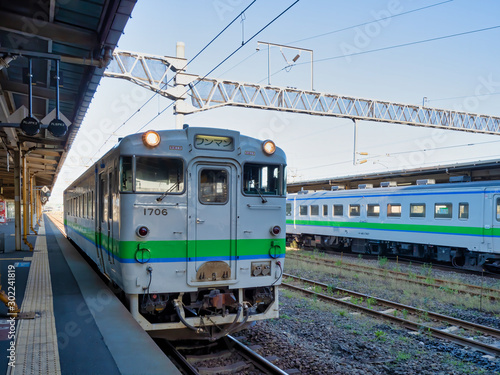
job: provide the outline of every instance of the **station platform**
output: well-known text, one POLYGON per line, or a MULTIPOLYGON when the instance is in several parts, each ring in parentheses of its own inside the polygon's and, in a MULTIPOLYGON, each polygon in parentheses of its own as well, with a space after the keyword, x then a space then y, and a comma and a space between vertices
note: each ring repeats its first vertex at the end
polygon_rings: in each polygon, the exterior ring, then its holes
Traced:
MULTIPOLYGON (((181 374, 178 370, 132 317, 128 311, 47 216, 44 216, 36 237, 34 251, 6 251, 0 254, 0 266, 2 289, 9 295, 15 294, 16 301, 21 308, 21 319, 15 320, 8 315, 7 307, 0 303, 0 349, 3 353, 0 357, 0 372, 11 374, 181 374)), ((4 233, 10 230, 8 223, 0 228, 4 233)))

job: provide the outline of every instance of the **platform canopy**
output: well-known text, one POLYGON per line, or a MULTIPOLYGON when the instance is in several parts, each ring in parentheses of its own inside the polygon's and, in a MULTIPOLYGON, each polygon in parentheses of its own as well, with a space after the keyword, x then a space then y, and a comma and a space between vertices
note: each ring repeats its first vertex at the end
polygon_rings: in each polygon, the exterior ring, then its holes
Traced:
POLYGON ((0 2, 0 184, 5 198, 14 199, 14 154, 21 149, 26 156, 30 174, 36 177, 37 185, 46 185, 49 189, 53 187, 66 156, 79 129, 106 67, 135 5, 136 0, 17 0, 0 2), (53 136, 45 127, 55 116, 56 103, 55 76, 57 60, 59 65, 60 89, 59 101, 60 117, 69 127, 65 135, 60 137, 53 136), (41 131, 33 136, 26 135, 16 124, 29 115, 29 59, 32 63, 32 116, 42 123, 41 131))

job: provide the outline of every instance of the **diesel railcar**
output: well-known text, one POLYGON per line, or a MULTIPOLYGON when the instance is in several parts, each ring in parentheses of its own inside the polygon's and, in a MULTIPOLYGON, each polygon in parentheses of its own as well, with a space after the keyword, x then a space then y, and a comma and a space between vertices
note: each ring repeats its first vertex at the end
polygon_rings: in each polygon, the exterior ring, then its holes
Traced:
POLYGON ((451 262, 454 266, 478 270, 484 268, 494 272, 500 271, 500 181, 433 184, 422 181, 422 185, 383 187, 373 188, 369 185, 359 189, 328 191, 304 191, 288 195, 286 207, 287 235, 289 241, 312 247, 344 249, 361 254, 400 255, 431 261, 451 262))
POLYGON ((172 339, 213 339, 246 327, 258 320, 278 317, 278 287, 281 281, 285 250, 286 159, 284 152, 270 140, 262 141, 241 135, 236 131, 208 128, 186 127, 182 130, 150 131, 125 137, 112 149, 64 191, 64 221, 67 235, 96 263, 100 271, 124 292, 132 315, 151 336, 172 339))

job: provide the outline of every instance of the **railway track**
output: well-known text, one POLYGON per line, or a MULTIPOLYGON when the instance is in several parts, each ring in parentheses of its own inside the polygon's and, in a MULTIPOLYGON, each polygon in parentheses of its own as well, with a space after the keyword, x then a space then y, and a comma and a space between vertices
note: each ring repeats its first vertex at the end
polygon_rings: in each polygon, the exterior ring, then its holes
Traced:
POLYGON ((496 356, 500 355, 500 330, 447 316, 429 311, 420 309, 341 288, 333 288, 323 283, 298 277, 293 275, 283 274, 284 281, 282 287, 308 294, 329 302, 389 321, 397 323, 411 330, 424 333, 462 345, 467 346, 488 354, 496 356), (286 281, 289 280, 306 286, 296 285, 286 281))
POLYGON ((500 299, 500 290, 471 284, 467 284, 458 282, 431 277, 390 270, 364 265, 341 261, 342 262, 326 259, 321 259, 321 262, 302 255, 292 254, 287 253, 287 259, 298 260, 311 264, 322 265, 327 265, 332 268, 345 269, 352 271, 383 277, 390 277, 397 280, 428 287, 460 293, 465 293, 471 295, 495 300, 500 299))
POLYGON ((155 340, 158 345, 179 367, 182 371, 188 375, 201 375, 230 374, 242 371, 250 371, 251 374, 287 375, 287 373, 276 366, 269 360, 260 355, 255 351, 242 343, 233 337, 229 335, 213 343, 205 343, 198 345, 195 343, 185 343, 177 344, 164 340, 155 340), (212 363, 216 366, 208 366, 207 363, 212 363))

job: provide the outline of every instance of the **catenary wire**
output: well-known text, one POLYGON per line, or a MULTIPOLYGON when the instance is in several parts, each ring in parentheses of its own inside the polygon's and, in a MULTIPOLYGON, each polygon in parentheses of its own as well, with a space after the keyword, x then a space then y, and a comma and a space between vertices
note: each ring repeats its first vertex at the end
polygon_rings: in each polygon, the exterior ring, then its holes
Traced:
MULTIPOLYGON (((220 62, 213 68, 201 78, 190 88, 185 91, 183 95, 188 93, 193 88, 202 81, 210 74, 230 58, 235 54, 248 43, 268 27, 289 10, 301 0, 297 0, 288 7, 258 31, 248 39, 248 40, 244 42, 235 50, 220 62)), ((162 114, 176 102, 172 102, 139 129, 136 133, 142 130, 162 114)))
MULTIPOLYGON (((131 115, 120 125, 114 130, 104 142, 102 146, 95 152, 89 160, 91 161, 96 155, 115 133, 124 126, 136 115, 152 100, 157 96, 159 91, 163 90, 175 77, 175 75, 170 79, 143 104, 131 115)), ((211 41, 204 46, 193 58, 188 61, 180 71, 185 70, 190 63, 191 63, 200 55, 223 33, 245 12, 258 0, 254 0, 242 11, 214 37, 213 37, 211 41)))

